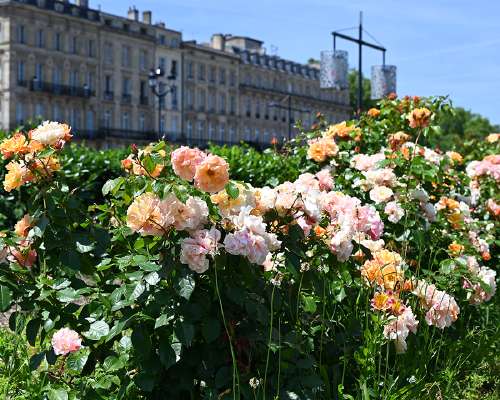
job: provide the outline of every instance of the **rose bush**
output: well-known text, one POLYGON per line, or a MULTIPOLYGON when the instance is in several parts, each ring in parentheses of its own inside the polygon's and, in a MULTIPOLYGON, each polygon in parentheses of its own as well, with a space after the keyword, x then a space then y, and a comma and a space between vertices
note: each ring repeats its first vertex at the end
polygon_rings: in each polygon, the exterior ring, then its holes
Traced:
POLYGON ((454 152, 442 153, 425 145, 431 136, 438 134, 432 118, 448 104, 443 99, 389 98, 357 120, 330 125, 319 115, 316 125, 283 149, 283 160, 291 159, 302 173, 290 171, 292 180, 252 186, 249 182, 231 180, 230 164, 219 155, 185 147, 174 149, 162 142, 132 151, 122 162, 124 174, 105 183, 101 190, 107 201, 90 206, 78 194, 78 183, 62 179, 66 166, 61 161, 71 128, 57 123, 45 123, 27 134, 17 133, 0 144, 3 157, 9 160, 3 188, 11 193, 21 187, 32 187, 26 214, 13 229, 6 229, 1 240, 0 298, 2 311, 12 308, 10 327, 25 334, 28 342, 37 349, 29 364, 47 373, 46 395, 50 398, 290 398, 414 398, 433 371, 440 370, 440 353, 452 353, 453 344, 481 325, 496 290, 496 230, 498 226, 500 163, 497 140, 487 139, 476 161, 454 152))

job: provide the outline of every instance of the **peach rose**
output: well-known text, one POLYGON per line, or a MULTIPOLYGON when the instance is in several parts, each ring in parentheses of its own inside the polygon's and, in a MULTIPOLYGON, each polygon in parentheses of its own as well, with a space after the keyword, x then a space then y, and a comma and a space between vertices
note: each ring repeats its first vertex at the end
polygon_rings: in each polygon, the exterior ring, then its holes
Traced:
POLYGON ((73 352, 78 351, 81 347, 81 339, 78 334, 78 333, 68 328, 62 328, 55 333, 52 338, 52 344, 54 351, 55 355, 66 355, 73 352))
POLYGON ((375 118, 379 116, 380 114, 380 110, 376 108, 370 108, 367 113, 367 115, 373 118, 375 118))
POLYGON ((138 232, 142 235, 151 235, 160 236, 166 233, 166 229, 174 223, 174 218, 170 212, 170 206, 167 200, 161 201, 158 196, 152 193, 143 193, 135 199, 133 203, 129 207, 127 211, 127 225, 133 232, 138 232))
POLYGON ((339 151, 338 147, 333 138, 329 137, 322 137, 324 138, 315 139, 308 142, 309 145, 307 157, 317 162, 324 162, 329 158, 335 156, 339 151))
POLYGON ((23 163, 11 161, 6 167, 8 171, 3 182, 4 188, 7 192, 9 192, 20 187, 25 183, 33 180, 33 176, 26 166, 23 163))
POLYGON ((431 115, 431 111, 429 109, 425 108, 415 108, 412 112, 408 117, 408 120, 411 128, 427 127, 429 124, 431 115))
POLYGON ((222 158, 215 155, 209 155, 197 166, 194 178, 195 187, 203 191, 211 193, 215 193, 223 190, 226 185, 229 181, 229 164, 222 158))
POLYGON ((34 130, 30 131, 29 135, 31 139, 36 141, 42 144, 51 146, 60 145, 61 142, 65 142, 70 140, 72 136, 70 133, 71 129, 68 125, 59 123, 57 122, 45 121, 34 130))
POLYGON ((24 134, 18 132, 14 134, 11 138, 5 139, 0 145, 0 151, 5 159, 9 159, 16 154, 23 154, 28 152, 28 148, 24 134))
POLYGON ((206 154, 197 148, 191 148, 184 146, 182 146, 171 153, 171 161, 174 172, 180 177, 185 180, 192 181, 195 176, 197 167, 207 158, 206 154))
POLYGON ((28 234, 30 227, 31 229, 32 220, 31 216, 29 214, 25 214, 23 218, 16 223, 14 232, 20 237, 22 237, 26 238, 28 234))

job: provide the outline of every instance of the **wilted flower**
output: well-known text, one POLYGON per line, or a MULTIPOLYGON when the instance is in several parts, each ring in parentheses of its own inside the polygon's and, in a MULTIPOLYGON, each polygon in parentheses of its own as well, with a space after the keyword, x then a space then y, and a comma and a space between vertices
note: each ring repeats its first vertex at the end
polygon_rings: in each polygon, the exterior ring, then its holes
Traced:
POLYGON ((411 128, 420 128, 427 127, 429 124, 431 115, 431 111, 429 109, 425 108, 415 108, 408 117, 408 120, 411 128))
POLYGON ((68 328, 62 328, 55 333, 52 338, 52 344, 54 351, 55 355, 66 355, 73 352, 78 351, 81 347, 81 339, 78 333, 68 328))

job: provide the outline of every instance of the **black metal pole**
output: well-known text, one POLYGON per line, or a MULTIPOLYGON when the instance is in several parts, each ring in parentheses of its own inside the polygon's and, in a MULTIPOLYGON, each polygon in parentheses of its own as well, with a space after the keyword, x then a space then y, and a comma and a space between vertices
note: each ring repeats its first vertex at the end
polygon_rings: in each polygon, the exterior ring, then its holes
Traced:
POLYGON ((158 97, 158 140, 160 140, 161 136, 161 97, 160 95, 156 96, 158 97))
POLYGON ((359 35, 359 53, 358 76, 358 100, 357 102, 358 114, 361 113, 362 105, 363 88, 362 65, 362 12, 360 12, 359 35))

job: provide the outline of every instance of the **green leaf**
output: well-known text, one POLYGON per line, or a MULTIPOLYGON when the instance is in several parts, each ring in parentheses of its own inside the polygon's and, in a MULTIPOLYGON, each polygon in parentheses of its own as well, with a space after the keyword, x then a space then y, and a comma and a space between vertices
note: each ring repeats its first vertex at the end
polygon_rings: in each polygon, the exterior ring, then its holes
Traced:
POLYGON ((45 352, 41 352, 32 356, 29 361, 29 367, 31 371, 38 369, 38 368, 45 357, 45 352))
POLYGON ((116 192, 123 183, 124 181, 125 180, 121 177, 115 179, 109 180, 104 184, 102 188, 102 193, 104 197, 112 191, 116 193, 116 192))
POLYGON ((174 317, 173 315, 161 314, 156 320, 155 325, 155 329, 167 325, 168 323, 169 322, 174 319, 174 317))
POLYGON ((36 343, 36 339, 41 325, 41 320, 39 319, 33 319, 28 322, 28 323, 26 327, 26 336, 29 344, 34 347, 36 343))
POLYGON ((106 372, 113 372, 121 369, 125 367, 126 364, 122 358, 115 356, 108 356, 105 360, 103 365, 106 372))
POLYGON ((68 396, 67 392, 63 389, 55 389, 52 388, 48 391, 47 396, 48 400, 68 400, 68 396))
POLYGON ((218 338, 220 334, 220 324, 218 320, 211 318, 210 318, 203 323, 202 328, 202 333, 207 343, 211 343, 212 342, 218 338))
POLYGON ((182 321, 181 323, 176 326, 175 330, 176 336, 180 339, 181 343, 187 347, 191 345, 195 333, 195 329, 194 325, 189 322, 185 321, 182 321))
POLYGON ((78 373, 82 371, 88 359, 89 354, 89 350, 87 349, 82 349, 78 351, 71 353, 68 357, 66 361, 66 364, 69 369, 73 371, 78 373))
POLYGON ((138 263, 139 268, 145 271, 150 272, 154 272, 158 271, 162 269, 162 266, 157 264, 153 262, 148 262, 150 261, 139 264, 138 263))
POLYGON ((161 341, 159 347, 159 357, 161 362, 166 369, 170 368, 170 367, 176 363, 176 354, 170 343, 169 343, 165 341, 161 341))
POLYGON ((108 324, 104 321, 94 321, 90 326, 89 331, 83 333, 83 335, 87 338, 91 340, 95 340, 96 341, 109 334, 110 329, 108 324))
POLYGON ((10 309, 12 302, 12 292, 8 287, 1 285, 0 286, 0 312, 4 312, 10 309))
POLYGON ((313 313, 315 312, 317 308, 316 303, 314 298, 315 297, 302 295, 302 301, 303 307, 302 307, 305 312, 313 313))
POLYGON ((195 286, 195 281, 192 275, 187 275, 179 279, 179 280, 177 284, 177 292, 179 295, 187 300, 189 300, 194 290, 195 286))
POLYGON ((134 348, 138 355, 142 355, 148 357, 151 350, 151 342, 150 337, 148 332, 141 327, 136 327, 132 333, 131 338, 132 344, 134 348))
POLYGON ((233 199, 237 199, 239 196, 239 190, 235 183, 230 181, 225 187, 225 189, 228 195, 233 199))

